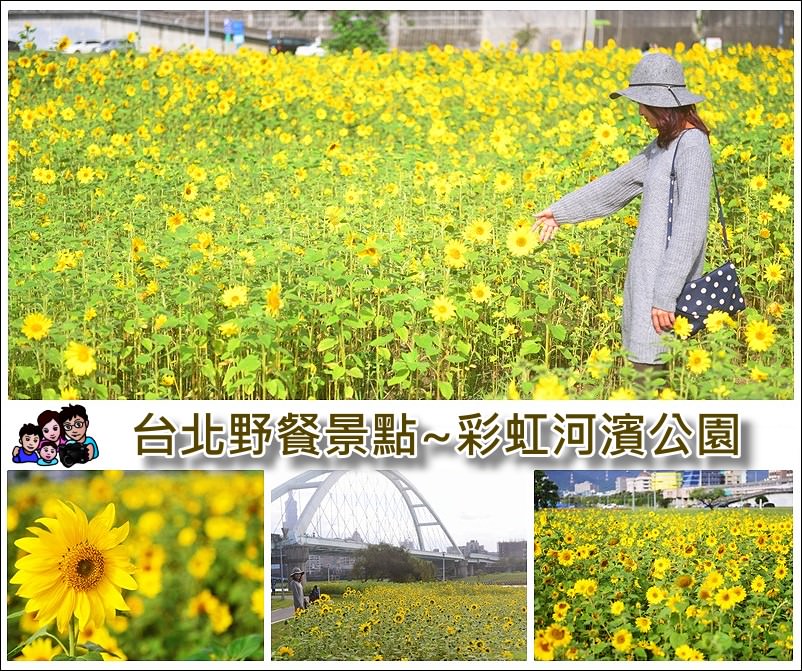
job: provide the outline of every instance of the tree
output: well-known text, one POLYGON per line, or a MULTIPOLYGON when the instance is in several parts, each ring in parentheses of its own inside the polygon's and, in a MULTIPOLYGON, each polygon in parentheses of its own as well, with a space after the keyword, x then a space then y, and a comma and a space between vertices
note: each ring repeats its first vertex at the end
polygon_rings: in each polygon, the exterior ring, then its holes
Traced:
POLYGON ((534 509, 537 510, 555 507, 559 501, 559 494, 557 485, 549 479, 544 471, 534 470, 534 509))
MULTIPOLYGON (((358 47, 365 50, 377 52, 386 50, 387 46, 386 39, 390 12, 381 10, 355 11, 347 11, 336 10, 328 12, 333 37, 323 42, 325 49, 334 52, 349 52, 358 47)), ((290 15, 295 18, 302 21, 306 14, 307 10, 291 10, 290 15)))
POLYGON ((429 562, 412 556, 407 550, 390 545, 386 543, 375 545, 370 545, 365 549, 356 553, 352 576, 364 579, 386 579, 395 582, 429 581, 434 579, 435 575, 434 566, 429 562))
POLYGON ((696 489, 691 492, 690 497, 692 499, 701 502, 708 508, 712 509, 716 507, 716 503, 726 495, 724 489, 720 488, 714 488, 712 489, 696 489))
POLYGON ((348 52, 359 46, 365 50, 377 52, 386 50, 387 44, 384 38, 386 34, 388 22, 388 11, 334 11, 331 18, 332 38, 324 42, 324 48, 336 52, 348 52))

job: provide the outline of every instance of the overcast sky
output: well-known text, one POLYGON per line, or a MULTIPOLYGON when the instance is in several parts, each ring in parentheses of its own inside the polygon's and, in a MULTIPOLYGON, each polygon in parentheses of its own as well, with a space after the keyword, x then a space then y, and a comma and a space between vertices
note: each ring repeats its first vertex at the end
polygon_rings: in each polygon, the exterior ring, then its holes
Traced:
MULTIPOLYGON (((408 463, 369 462, 376 471, 380 468, 397 470, 411 482, 438 515, 457 543, 463 546, 468 540, 475 539, 489 551, 495 551, 498 541, 526 540, 532 532, 532 470, 514 459, 498 465, 479 461, 470 461, 450 455, 439 459, 428 459, 425 465, 404 468, 408 463)), ((309 468, 290 468, 291 464, 280 462, 266 471, 266 485, 270 490, 309 468)), ((320 466, 337 466, 328 462, 320 466)))

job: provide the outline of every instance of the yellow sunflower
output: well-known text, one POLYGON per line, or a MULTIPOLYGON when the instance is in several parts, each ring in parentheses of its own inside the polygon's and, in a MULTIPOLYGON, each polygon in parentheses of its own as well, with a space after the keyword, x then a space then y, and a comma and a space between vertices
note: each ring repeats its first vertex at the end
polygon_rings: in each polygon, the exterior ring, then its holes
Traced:
POLYGON ((50 661, 56 655, 62 653, 62 650, 54 644, 50 638, 40 637, 34 640, 21 649, 21 655, 15 658, 15 661, 50 661))
POLYGON ((48 335, 49 330, 53 323, 48 317, 41 313, 33 313, 26 316, 23 322, 22 328, 22 332, 28 339, 35 340, 40 340, 48 335))
POLYGON ((275 282, 266 293, 266 299, 265 312, 272 316, 277 316, 283 305, 281 297, 281 285, 275 282))
POLYGON ((775 326, 768 324, 766 320, 751 321, 747 326, 745 334, 748 349, 755 351, 762 352, 767 350, 772 346, 775 341, 775 326))
POLYGON ((537 244, 537 238, 530 228, 518 227, 511 230, 507 237, 507 248, 513 256, 523 256, 527 255, 534 249, 537 244))
POLYGON ((68 369, 78 376, 88 375, 97 369, 97 365, 94 356, 94 350, 85 345, 72 341, 64 354, 65 363, 68 369))
POLYGON ((447 297, 443 296, 439 296, 434 299, 431 309, 431 315, 436 322, 444 322, 453 318, 456 314, 456 309, 454 303, 447 297))
POLYGON ((221 301, 225 307, 232 308, 247 304, 248 294, 248 287, 240 285, 238 285, 224 291, 221 301))
POLYGON ((122 544, 129 532, 129 523, 113 529, 116 508, 111 503, 90 521, 82 510, 73 504, 69 506, 59 500, 55 518, 42 518, 37 521, 47 528, 29 527, 35 537, 24 537, 14 543, 28 554, 16 561, 17 572, 9 581, 19 586, 18 595, 28 600, 24 611, 34 613, 39 626, 46 626, 55 619, 60 632, 65 632, 73 616, 77 617, 79 629, 84 629, 89 622, 102 627, 107 617, 114 618, 116 610, 130 610, 121 595, 120 589, 136 589, 137 585, 131 575, 134 569, 122 544))

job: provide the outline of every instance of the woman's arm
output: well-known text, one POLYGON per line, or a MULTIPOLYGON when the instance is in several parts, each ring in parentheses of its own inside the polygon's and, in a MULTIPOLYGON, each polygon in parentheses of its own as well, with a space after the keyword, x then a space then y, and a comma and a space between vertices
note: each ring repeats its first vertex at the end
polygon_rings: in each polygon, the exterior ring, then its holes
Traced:
POLYGON ((643 179, 647 169, 648 162, 645 149, 627 163, 563 197, 550 207, 552 218, 555 224, 577 223, 605 216, 619 210, 643 191, 643 179))

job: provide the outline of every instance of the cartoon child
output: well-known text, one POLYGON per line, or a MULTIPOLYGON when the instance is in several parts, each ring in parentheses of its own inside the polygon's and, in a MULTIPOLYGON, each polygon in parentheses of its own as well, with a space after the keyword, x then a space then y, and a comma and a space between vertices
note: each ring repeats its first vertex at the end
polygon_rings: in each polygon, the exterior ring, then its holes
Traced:
POLYGON ((44 440, 52 441, 57 446, 65 443, 66 439, 63 434, 58 412, 53 410, 46 410, 39 415, 37 419, 38 425, 42 432, 44 440))
POLYGON ((39 458, 37 451, 39 444, 42 439, 42 433, 38 426, 30 423, 26 423, 19 429, 19 445, 14 447, 11 460, 15 463, 24 463, 37 462, 39 458))
POLYGON ((59 419, 60 423, 63 428, 68 443, 73 442, 78 443, 88 448, 88 460, 96 459, 99 455, 99 450, 96 441, 87 435, 89 423, 86 409, 81 405, 70 405, 62 408, 59 414, 59 419))
POLYGON ((42 440, 39 445, 39 457, 36 463, 40 466, 48 466, 57 465, 59 462, 57 457, 58 453, 58 448, 56 444, 49 440, 42 440))

